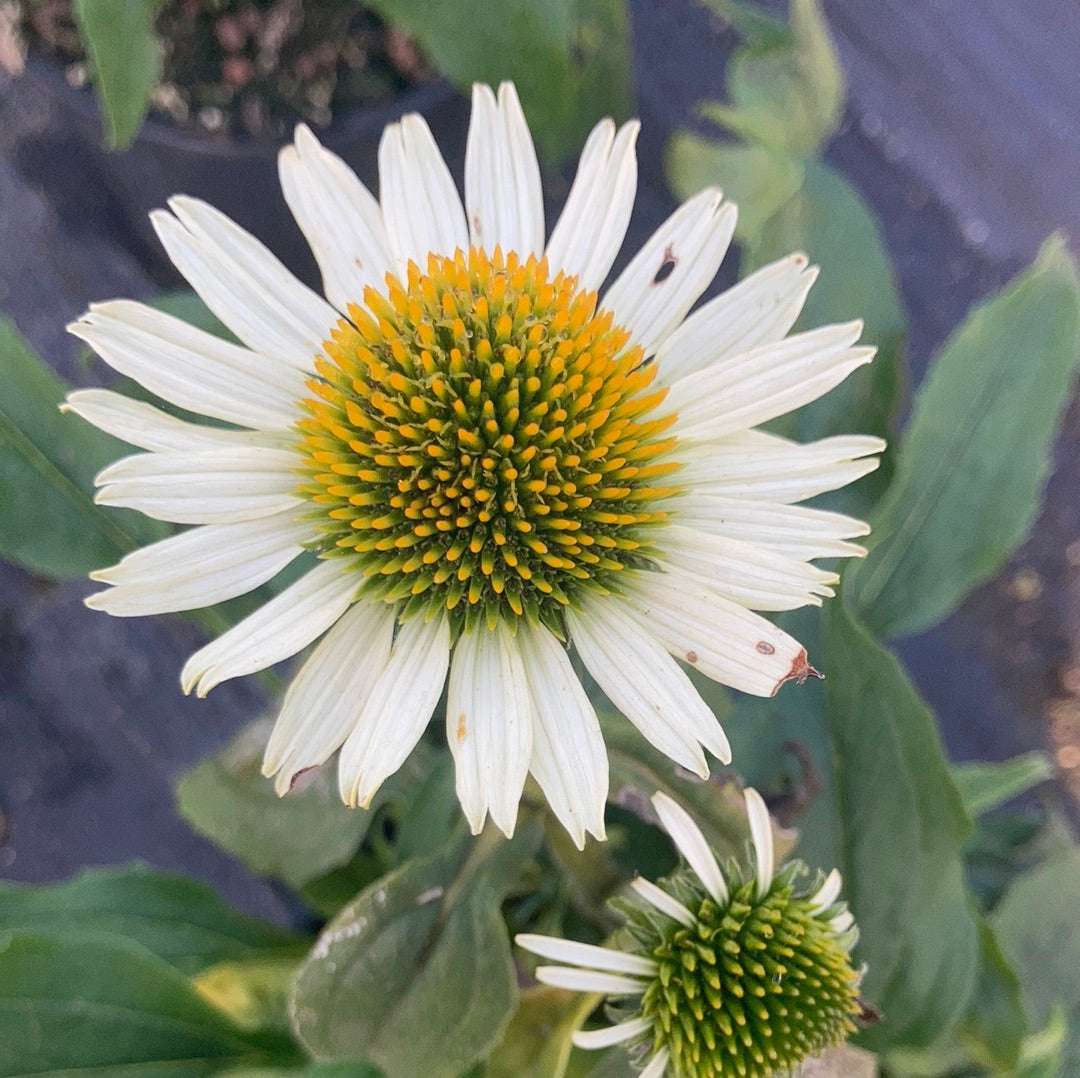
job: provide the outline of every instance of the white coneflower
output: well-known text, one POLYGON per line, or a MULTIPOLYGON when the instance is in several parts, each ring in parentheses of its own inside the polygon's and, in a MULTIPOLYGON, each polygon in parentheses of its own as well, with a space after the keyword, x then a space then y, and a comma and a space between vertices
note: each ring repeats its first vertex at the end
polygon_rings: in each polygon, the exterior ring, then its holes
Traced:
POLYGON ((146 452, 117 461, 98 476, 98 501, 197 528, 137 552, 93 576, 111 587, 88 598, 89 606, 122 616, 188 609, 227 600, 266 582, 306 548, 324 561, 193 657, 182 670, 183 689, 202 695, 224 680, 268 667, 323 637, 291 686, 266 753, 265 770, 285 792, 298 772, 322 763, 340 747, 340 788, 347 803, 365 805, 420 738, 450 674, 446 719, 460 799, 474 831, 488 815, 509 834, 529 771, 577 843, 602 834, 608 768, 597 717, 569 662, 567 640, 610 699, 652 743, 688 769, 706 775, 705 748, 726 763, 729 743, 676 659, 729 686, 763 696, 812 672, 801 645, 756 613, 820 603, 837 578, 810 561, 864 553, 848 540, 867 532, 861 521, 792 504, 850 482, 875 468, 881 440, 851 435, 802 446, 751 428, 822 395, 873 354, 857 346, 859 322, 788 336, 816 273, 799 254, 771 265, 686 317, 716 272, 734 230, 735 208, 709 189, 678 208, 598 300, 597 293, 621 245, 635 196, 637 124, 600 123, 589 138, 563 213, 545 245, 540 176, 530 136, 513 87, 476 87, 466 158, 464 207, 425 121, 414 114, 387 128, 380 147, 380 201, 303 126, 279 159, 284 194, 320 265, 326 299, 301 284, 258 241, 204 202, 179 196, 152 218, 167 252, 198 294, 242 343, 229 343, 136 302, 96 303, 71 329, 118 371, 175 404, 232 426, 194 425, 105 390, 74 392, 67 407, 146 452))
POLYGON ((862 1010, 857 997, 860 978, 849 958, 858 934, 852 916, 840 898, 841 879, 836 870, 805 888, 796 884, 807 868, 796 860, 775 872, 771 820, 760 794, 749 788, 745 793, 753 846, 753 865, 746 869, 734 862, 722 870, 698 826, 680 805, 663 793, 656 793, 652 803, 688 867, 658 885, 639 877, 631 885, 635 896, 618 906, 627 918, 619 950, 529 934, 517 935, 516 942, 531 953, 568 965, 538 967, 536 978, 546 985, 609 996, 613 1026, 574 1034, 574 1044, 590 1050, 624 1043, 644 1064, 641 1078, 759 1078, 793 1071, 803 1061, 844 1040, 856 1029, 853 1019, 862 1010))

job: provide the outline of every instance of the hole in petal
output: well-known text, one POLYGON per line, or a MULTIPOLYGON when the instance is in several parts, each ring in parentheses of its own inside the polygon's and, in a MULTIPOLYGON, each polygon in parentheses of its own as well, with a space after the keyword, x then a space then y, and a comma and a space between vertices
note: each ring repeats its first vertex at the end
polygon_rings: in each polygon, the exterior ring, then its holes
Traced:
POLYGON ((675 255, 672 246, 668 245, 664 251, 661 263, 653 279, 653 285, 657 285, 668 279, 676 266, 678 260, 675 255))

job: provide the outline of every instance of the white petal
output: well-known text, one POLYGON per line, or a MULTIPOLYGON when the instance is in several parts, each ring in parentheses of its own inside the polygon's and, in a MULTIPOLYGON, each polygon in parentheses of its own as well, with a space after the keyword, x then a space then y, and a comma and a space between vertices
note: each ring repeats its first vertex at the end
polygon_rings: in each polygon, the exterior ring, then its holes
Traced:
POLYGON ((524 624, 518 628, 517 639, 524 664, 534 715, 533 748, 530 770, 543 790, 551 808, 579 848, 584 848, 586 830, 600 840, 604 839, 604 810, 608 788, 608 769, 606 752, 597 717, 563 647, 545 627, 524 624))
POLYGON ((798 408, 829 392, 852 372, 872 360, 876 349, 849 347, 862 333, 861 321, 802 333, 730 358, 683 377, 672 384, 664 405, 679 413, 676 431, 683 440, 709 440, 762 424, 798 408))
POLYGON ((428 253, 452 256, 457 249, 467 250, 468 232, 461 202, 449 172, 426 122, 418 114, 407 114, 400 122, 386 127, 379 146, 380 201, 389 238, 401 272, 412 259, 422 270, 426 270, 428 253))
POLYGON ((555 966, 539 966, 536 971, 536 980, 543 984, 572 991, 602 993, 608 995, 634 995, 644 991, 645 983, 623 975, 555 966))
POLYGON ((605 1028, 587 1031, 578 1031, 572 1034, 572 1042, 576 1047, 586 1050, 602 1049, 626 1042, 645 1035, 653 1029, 653 1020, 641 1017, 628 1020, 605 1028))
POLYGON ((412 618, 399 629, 390 658, 366 701, 353 731, 342 748, 339 764, 339 785, 343 800, 351 806, 367 807, 384 780, 401 766, 420 738, 442 693, 450 657, 449 621, 444 614, 430 620, 419 617, 412 618))
POLYGON ((658 545, 663 562, 680 569, 698 579, 719 594, 751 609, 777 611, 794 609, 807 605, 821 605, 821 597, 831 597, 838 576, 809 564, 749 543, 672 524, 664 529, 658 545))
POLYGON ((669 1062, 669 1049, 662 1048, 652 1056, 644 1070, 640 1073, 639 1078, 662 1078, 669 1062))
POLYGON ((547 246, 546 255, 553 272, 561 271, 577 276, 581 289, 594 290, 602 285, 621 247, 632 212, 637 182, 637 165, 635 145, 640 126, 636 119, 625 124, 617 131, 611 119, 605 119, 595 126, 584 147, 575 179, 547 246))
POLYGON ((456 644, 449 679, 446 715, 447 739, 455 761, 457 795, 474 834, 480 834, 489 809, 494 822, 508 837, 512 835, 532 751, 532 722, 530 698, 522 660, 512 633, 501 622, 494 632, 482 627, 464 631, 456 644))
POLYGON ((630 884, 632 890, 662 913, 687 927, 693 926, 696 922, 694 915, 681 903, 652 882, 642 877, 637 877, 630 884))
POLYGON ((855 435, 836 436, 805 444, 799 444, 759 431, 746 431, 712 442, 695 444, 682 449, 683 467, 677 472, 679 484, 710 494, 780 502, 788 505, 846 485, 876 469, 880 462, 874 455, 884 451, 885 443, 879 438, 855 435))
POLYGON ((659 791, 652 796, 652 803, 664 827, 680 852, 715 901, 720 904, 727 903, 728 891, 723 874, 707 841, 696 823, 685 809, 664 792, 659 791))
POLYGON ((673 519, 688 527, 748 543, 800 560, 866 555, 865 548, 844 540, 867 535, 871 529, 866 523, 845 515, 818 509, 702 493, 695 489, 668 503, 673 519))
POLYGON ((806 255, 794 254, 764 267, 694 311, 664 342, 657 352, 658 380, 666 384, 728 358, 783 339, 796 321, 818 272, 815 266, 808 269, 806 255))
POLYGON ((524 261, 530 254, 541 255, 544 237, 544 210, 539 167, 532 139, 513 84, 505 81, 500 86, 497 101, 490 87, 480 84, 473 85, 472 109, 465 160, 465 196, 471 244, 491 252, 499 245, 504 253, 515 251, 524 261))
POLYGON ((121 458, 100 472, 94 481, 101 486, 94 500, 101 504, 136 509, 148 516, 177 523, 228 523, 272 515, 305 504, 293 494, 298 484, 297 470, 300 460, 293 451, 260 447, 240 447, 181 453, 147 453, 121 458))
POLYGON ((757 889, 757 896, 760 900, 767 894, 771 885, 775 869, 774 860, 774 839, 770 815, 762 797, 754 788, 746 787, 744 794, 755 854, 757 889))
POLYGON ((810 900, 809 905, 812 913, 820 913, 834 904, 839 896, 842 888, 842 878, 840 872, 834 868, 828 875, 820 888, 810 900))
POLYGON ((201 698, 223 681, 264 669, 297 653, 333 625, 351 604, 362 579, 347 559, 336 559, 321 563, 260 608, 191 656, 181 672, 181 685, 186 694, 193 690, 201 698))
POLYGON ((721 597, 683 573, 674 570, 664 573, 644 572, 627 575, 627 598, 645 628, 657 637, 672 654, 700 670, 707 677, 753 695, 772 696, 787 679, 803 679, 811 672, 805 650, 796 640, 759 615, 721 597))
POLYGON ((272 358, 263 356, 188 325, 184 321, 132 301, 117 300, 93 305, 81 318, 67 327, 72 334, 87 342, 110 366, 171 403, 194 412, 247 427, 277 429, 291 426, 300 417, 298 402, 308 395, 303 373, 272 358))
POLYGON ((633 975, 654 976, 658 968, 656 962, 644 957, 612 949, 549 936, 530 934, 520 934, 515 937, 515 942, 524 949, 538 956, 573 965, 612 972, 628 973, 633 975))
POLYGON ((181 195, 168 200, 175 217, 161 210, 151 213, 152 222, 172 261, 207 305, 238 338, 254 350, 306 371, 313 369, 313 360, 341 316, 323 299, 296 279, 264 245, 219 211, 199 200, 181 195))
POLYGON ((130 444, 152 451, 184 451, 265 444, 269 446, 287 444, 295 439, 289 431, 263 432, 230 430, 196 424, 179 419, 147 403, 105 389, 86 389, 70 393, 60 408, 63 413, 72 412, 105 432, 130 444))
POLYGON ((715 276, 733 235, 737 213, 733 204, 724 202, 718 189, 707 189, 685 203, 659 228, 604 295, 601 306, 614 312, 616 323, 631 332, 633 343, 643 347, 649 356, 678 325, 715 276))
POLYGON ((631 613, 615 595, 586 599, 577 610, 566 612, 572 639, 585 666, 611 701, 656 748, 703 778, 709 774, 699 741, 725 763, 730 762, 730 746, 717 720, 686 675, 658 641, 642 628, 631 613))
POLYGON ((325 294, 340 311, 345 312, 349 303, 361 303, 365 286, 381 287, 386 273, 392 266, 392 254, 378 202, 344 161, 321 145, 308 127, 301 123, 296 129, 294 145, 283 147, 279 154, 279 171, 283 193, 291 211, 307 240, 320 268, 325 294))
POLYGON ((844 912, 831 919, 829 923, 834 932, 838 933, 842 933, 848 930, 855 922, 853 914, 849 910, 845 910, 844 912))
POLYGON ((118 616, 138 616, 206 607, 242 595, 265 583, 303 552, 302 543, 314 537, 313 525, 288 513, 253 521, 199 527, 147 546, 128 555, 116 565, 90 574, 93 579, 113 584, 113 588, 88 596, 85 605, 118 616))
POLYGON ((289 686, 265 751, 262 771, 265 776, 277 775, 276 789, 280 796, 288 792, 295 776, 303 770, 321 765, 340 747, 355 726, 362 709, 390 655, 396 614, 391 604, 361 600, 354 603, 316 646, 289 686))

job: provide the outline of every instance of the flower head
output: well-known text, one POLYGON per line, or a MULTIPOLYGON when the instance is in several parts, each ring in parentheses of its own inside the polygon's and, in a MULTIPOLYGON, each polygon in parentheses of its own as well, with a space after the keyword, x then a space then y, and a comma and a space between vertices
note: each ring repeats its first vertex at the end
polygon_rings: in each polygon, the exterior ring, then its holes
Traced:
POLYGON ((202 201, 178 196, 152 220, 172 261, 240 343, 227 342, 136 302, 97 303, 71 328, 117 370, 173 404, 229 425, 198 425, 103 389, 74 392, 65 407, 145 451, 118 461, 98 475, 98 501, 195 528, 143 549, 92 575, 110 586, 86 601, 119 617, 190 609, 231 599, 268 581, 306 550, 320 559, 314 568, 186 662, 181 685, 201 696, 223 681, 272 665, 318 641, 287 692, 263 767, 287 793, 296 775, 340 751, 340 789, 347 803, 364 805, 411 751, 448 685, 446 724, 462 806, 475 831, 490 817, 509 834, 530 771, 576 842, 602 834, 608 767, 597 718, 567 656, 569 643, 604 692, 653 744, 696 774, 708 774, 707 751, 727 763, 728 740, 679 663, 740 690, 765 696, 813 672, 802 646, 757 613, 820 603, 837 579, 812 560, 861 554, 862 522, 794 504, 872 471, 882 442, 854 435, 799 445, 753 428, 824 393, 873 356, 854 322, 788 336, 816 274, 801 254, 774 263, 686 316, 713 279, 733 233, 736 209, 712 188, 681 205, 601 294, 628 225, 636 188, 635 124, 600 123, 589 138, 563 212, 546 242, 540 173, 514 87, 475 87, 462 201, 424 120, 412 114, 387 128, 379 150, 380 200, 302 125, 279 158, 283 191, 321 269, 325 299, 299 282, 262 244, 202 201))
POLYGON ((608 995, 613 1025, 573 1036, 579 1048, 600 1048, 623 1043, 649 1059, 642 1074, 655 1078, 668 1073, 683 1078, 760 1078, 793 1070, 804 1060, 846 1040, 861 1009, 856 996, 860 978, 849 958, 858 934, 851 914, 839 899, 841 880, 836 871, 806 887, 798 883, 808 870, 797 860, 774 873, 771 821, 760 795, 748 788, 746 801, 754 847, 753 867, 732 863, 723 872, 696 823, 673 799, 659 792, 652 799, 657 812, 688 866, 659 885, 640 878, 632 882, 633 898, 618 905, 628 920, 620 935, 621 949, 597 947, 544 936, 518 935, 517 943, 532 953, 570 965, 538 967, 536 977, 547 985, 608 995))

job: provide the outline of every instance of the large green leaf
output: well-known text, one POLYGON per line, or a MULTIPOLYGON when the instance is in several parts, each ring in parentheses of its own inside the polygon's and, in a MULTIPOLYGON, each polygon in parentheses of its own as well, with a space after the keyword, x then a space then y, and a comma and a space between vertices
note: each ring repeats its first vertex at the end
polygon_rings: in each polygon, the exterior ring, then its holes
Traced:
POLYGON ((69 1076, 77 1072, 157 1078, 196 1078, 236 1067, 288 1060, 288 1046, 244 1033, 202 999, 178 970, 143 949, 111 938, 83 939, 27 934, 0 938, 0 1076, 69 1076))
POLYGON ((371 7, 416 38, 441 71, 465 91, 475 81, 495 85, 506 78, 514 80, 540 151, 554 164, 578 148, 592 124, 606 115, 624 118, 631 110, 629 31, 624 0, 506 0, 496 7, 486 0, 468 0, 435 4, 425 0, 372 0, 371 7))
POLYGON ((971 816, 979 815, 1003 804, 1051 778, 1054 773, 1052 763, 1045 753, 1035 751, 998 763, 976 762, 955 765, 952 770, 952 775, 966 809, 971 816))
POLYGON ((710 104, 702 111, 745 140, 798 156, 814 154, 837 128, 842 113, 844 97, 843 75, 819 0, 792 0, 790 7, 790 33, 782 37, 760 37, 739 49, 730 61, 728 80, 729 105, 710 104))
POLYGON ((294 1031, 316 1059, 329 1060, 368 1057, 393 1078, 457 1078, 498 1042, 518 1002, 516 980, 506 930, 499 912, 499 904, 537 848, 540 835, 539 821, 521 822, 514 840, 507 842, 487 831, 476 841, 459 838, 438 854, 409 862, 367 889, 327 926, 297 976, 290 1005, 294 1031))
POLYGON ((1077 931, 1077 912, 1080 895, 1080 851, 1073 849, 1066 855, 1018 879, 1009 890, 990 918, 1003 951, 1017 969, 1032 1028, 1040 1029, 1052 1022, 1056 1007, 1064 1007, 1068 1027, 1059 1072, 1061 1076, 1080 1074, 1080 935, 1077 931))
POLYGON ((885 1021, 865 1033, 866 1047, 925 1046, 947 1033, 965 1012, 975 983, 979 952, 978 930, 973 905, 964 882, 962 852, 971 824, 949 774, 934 721, 897 660, 872 639, 840 599, 828 604, 824 618, 829 676, 826 682, 826 707, 835 749, 835 790, 843 823, 842 864, 847 895, 860 927, 859 958, 869 964, 863 994, 884 1011, 885 1021))
POLYGON ((136 942, 186 973, 193 973, 220 962, 273 953, 297 952, 301 939, 267 923, 254 920, 228 907, 211 888, 185 877, 157 872, 141 864, 120 868, 89 869, 71 881, 39 887, 6 883, 0 884, 0 934, 42 932, 76 939, 107 934, 136 942))
POLYGON ((961 1026, 962 1036, 972 1054, 981 1064, 1004 1071, 1015 1070, 1027 1031, 1027 1023, 1021 997, 1021 987, 1016 972, 1002 952, 990 924, 984 919, 979 920, 980 955, 978 978, 970 1009, 961 1026))
POLYGON ((263 777, 259 768, 272 723, 265 720, 248 725, 220 754, 204 761, 181 778, 177 787, 178 808, 191 825, 259 873, 277 877, 297 888, 348 862, 364 838, 378 806, 395 799, 426 774, 431 759, 421 744, 398 773, 384 784, 370 810, 350 809, 341 802, 334 767, 324 767, 305 788, 293 791, 282 799, 275 794, 272 781, 263 777))
POLYGON ((73 11, 93 66, 93 77, 104 116, 108 144, 114 148, 124 148, 134 138, 146 114, 152 93, 161 76, 162 47, 153 30, 153 19, 161 0, 75 0, 73 11))
POLYGON ((916 398, 913 415, 903 438, 896 478, 873 521, 878 541, 871 558, 853 574, 852 594, 868 625, 879 634, 902 635, 917 632, 941 620, 975 587, 997 572, 1024 537, 1035 518, 1050 465, 1050 452, 1062 411, 1069 398, 1080 351, 1080 282, 1063 240, 1057 236, 1046 243, 1034 264, 1003 292, 977 308, 948 341, 916 398))
POLYGON ((0 409, 0 556, 52 577, 71 578, 112 563, 135 546, 161 537, 165 528, 130 511, 106 511, 93 504, 93 476, 107 464, 131 450, 74 416, 63 416, 58 409, 68 389, 32 351, 10 322, 0 318, 0 377, 3 383, 0 409))

